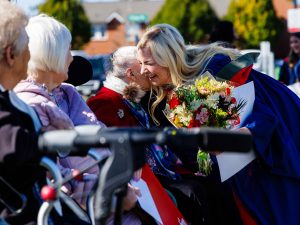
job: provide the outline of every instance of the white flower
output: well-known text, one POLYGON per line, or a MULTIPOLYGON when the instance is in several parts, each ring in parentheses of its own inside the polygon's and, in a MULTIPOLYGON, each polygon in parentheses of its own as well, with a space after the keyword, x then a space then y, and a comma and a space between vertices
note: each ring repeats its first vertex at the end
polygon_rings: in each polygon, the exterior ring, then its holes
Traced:
POLYGON ((217 109, 217 107, 218 101, 217 101, 214 99, 207 99, 205 103, 206 103, 207 108, 210 108, 217 109))
MULTIPOLYGON (((210 100, 214 101, 218 101, 219 99, 220 94, 219 93, 215 93, 211 95, 209 95, 207 99, 210 100)), ((225 98, 225 95, 224 96, 225 98)))
POLYGON ((193 115, 192 114, 192 113, 187 110, 184 104, 182 105, 178 105, 173 111, 174 115, 173 119, 174 118, 176 114, 182 124, 185 126, 188 126, 193 115))
POLYGON ((192 111, 194 111, 198 109, 202 103, 203 101, 203 99, 198 99, 200 100, 196 100, 192 102, 191 102, 190 106, 192 111))
POLYGON ((205 124, 208 120, 209 116, 207 108, 202 108, 200 114, 197 114, 196 120, 197 119, 199 120, 201 124, 205 124))

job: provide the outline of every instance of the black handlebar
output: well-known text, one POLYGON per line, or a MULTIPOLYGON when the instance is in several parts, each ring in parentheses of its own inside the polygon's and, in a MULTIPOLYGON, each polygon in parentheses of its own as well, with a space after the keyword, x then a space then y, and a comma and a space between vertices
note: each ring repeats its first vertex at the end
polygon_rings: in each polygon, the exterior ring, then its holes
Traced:
POLYGON ((56 153, 58 149, 61 151, 68 151, 75 154, 86 154, 89 148, 94 147, 108 147, 113 143, 119 140, 119 138, 124 138, 122 134, 128 134, 128 139, 137 147, 146 145, 151 143, 164 144, 171 144, 183 148, 192 148, 199 147, 204 151, 219 151, 242 152, 246 152, 250 150, 252 146, 252 136, 244 132, 219 128, 191 128, 187 129, 183 128, 179 129, 173 128, 153 128, 149 129, 139 128, 103 128, 93 135, 80 134, 73 130, 48 131, 39 138, 39 147, 46 154, 56 153))
POLYGON ((111 199, 115 189, 119 188, 127 184, 131 178, 134 170, 142 167, 145 162, 145 146, 152 143, 163 144, 171 144, 176 147, 186 149, 199 147, 204 151, 225 151, 246 152, 250 150, 252 146, 252 139, 251 135, 240 131, 234 131, 218 128, 196 128, 186 129, 166 128, 162 129, 156 128, 149 129, 139 128, 103 128, 92 134, 89 132, 78 132, 75 130, 50 131, 43 134, 39 139, 39 148, 46 154, 52 154, 57 152, 57 150, 77 155, 84 155, 92 147, 110 147, 112 154, 106 161, 100 173, 95 199, 95 217, 98 223, 105 224, 104 222, 110 213, 111 199))

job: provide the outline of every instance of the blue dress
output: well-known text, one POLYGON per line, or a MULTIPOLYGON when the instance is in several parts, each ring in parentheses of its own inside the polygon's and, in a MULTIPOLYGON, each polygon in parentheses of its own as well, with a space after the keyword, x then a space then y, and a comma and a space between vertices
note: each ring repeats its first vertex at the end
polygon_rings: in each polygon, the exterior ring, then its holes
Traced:
MULTIPOLYGON (((243 125, 249 129, 253 135, 254 145, 254 149, 257 155, 257 159, 240 171, 230 179, 228 181, 232 186, 235 193, 240 199, 258 224, 269 225, 300 225, 300 117, 300 99, 291 91, 278 81, 270 77, 252 69, 248 75, 247 82, 253 81, 255 88, 255 100, 252 114, 248 117, 243 125)), ((219 71, 225 66, 232 62, 228 56, 217 54, 210 61, 206 68, 209 71, 215 76, 218 76, 219 71)))

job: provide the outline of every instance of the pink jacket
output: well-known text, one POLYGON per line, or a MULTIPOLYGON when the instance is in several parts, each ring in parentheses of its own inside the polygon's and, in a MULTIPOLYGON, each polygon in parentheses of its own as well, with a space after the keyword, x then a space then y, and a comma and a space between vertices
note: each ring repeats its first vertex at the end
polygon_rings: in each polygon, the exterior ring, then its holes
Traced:
MULTIPOLYGON (((23 80, 16 86, 14 90, 20 98, 28 104, 34 107, 38 114, 44 130, 61 129, 70 129, 74 128, 74 124, 70 117, 60 108, 57 99, 60 99, 60 104, 63 104, 64 101, 68 104, 61 96, 59 89, 49 93, 45 86, 38 84, 31 80, 23 80)), ((59 158, 58 162, 61 167, 61 171, 64 176, 70 175, 74 169, 82 169, 94 162, 93 158, 87 157, 77 157, 73 156, 69 157, 59 158)), ((87 194, 91 189, 95 181, 88 181, 80 182, 72 180, 71 187, 67 185, 67 191, 71 192, 73 197, 81 204, 85 204, 87 194)), ((72 115, 74 118, 79 117, 86 117, 81 124, 76 121, 76 125, 95 124, 105 126, 104 124, 100 123, 96 120, 91 119, 91 112, 88 107, 81 111, 76 104, 77 100, 72 102, 77 108, 77 115, 72 115)), ((92 177, 96 178, 99 173, 98 167, 96 166, 92 168, 85 174, 84 178, 89 179, 92 177)), ((63 84, 63 86, 67 86, 69 91, 77 92, 73 85, 63 84)), ((82 97, 78 94, 80 98, 82 97)))
MULTIPOLYGON (((14 90, 21 99, 30 105, 33 106, 38 113, 40 117, 41 122, 46 129, 68 129, 78 125, 98 125, 103 127, 107 127, 102 122, 98 121, 94 113, 90 109, 76 89, 72 85, 64 83, 49 93, 46 87, 29 80, 24 80, 17 85, 14 90)), ((86 196, 90 191, 94 184, 94 180, 88 181, 89 178, 98 176, 99 172, 98 167, 93 167, 82 177, 87 180, 83 182, 73 181, 72 184, 71 196, 84 206, 86 202, 86 196)), ((79 169, 84 168, 95 161, 89 157, 67 157, 65 158, 60 158, 59 163, 61 166, 61 170, 64 176, 70 174, 72 169, 79 169)), ((141 225, 140 219, 133 213, 129 212, 123 216, 122 224, 141 225)), ((102 154, 109 154, 109 151, 101 149, 98 153, 102 154)), ((113 216, 107 222, 108 225, 113 224, 113 216)))

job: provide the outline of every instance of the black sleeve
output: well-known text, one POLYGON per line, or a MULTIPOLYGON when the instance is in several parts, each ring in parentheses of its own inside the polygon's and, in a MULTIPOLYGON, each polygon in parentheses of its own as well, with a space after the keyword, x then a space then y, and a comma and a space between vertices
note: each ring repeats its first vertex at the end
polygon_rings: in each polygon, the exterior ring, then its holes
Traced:
MULTIPOLYGON (((38 136, 34 130, 27 129, 25 125, 26 121, 22 121, 19 125, 17 121, 21 118, 17 118, 17 115, 13 115, 11 112, 5 111, 0 111, 0 162, 22 163, 34 160, 35 161, 40 159, 40 153, 39 155, 37 140, 38 142, 38 136)), ((27 119, 28 120, 27 123, 31 123, 29 116, 27 119)))
POLYGON ((279 76, 278 80, 283 83, 287 85, 289 85, 289 81, 290 77, 289 67, 288 63, 284 62, 280 68, 279 76))

